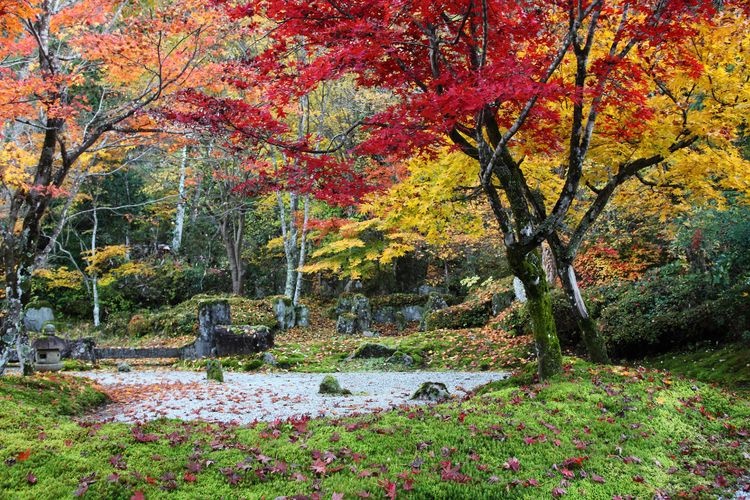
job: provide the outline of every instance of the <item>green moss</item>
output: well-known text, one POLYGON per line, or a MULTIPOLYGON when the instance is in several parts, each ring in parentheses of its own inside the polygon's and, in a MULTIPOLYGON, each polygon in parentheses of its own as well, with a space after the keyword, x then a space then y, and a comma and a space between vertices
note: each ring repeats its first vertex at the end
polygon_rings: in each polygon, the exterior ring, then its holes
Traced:
POLYGON ((213 380, 217 382, 223 382, 224 380, 222 367, 222 363, 216 359, 209 359, 206 363, 206 378, 209 380, 213 380))
POLYGON ((750 391, 750 343, 739 343, 718 347, 704 344, 696 347, 689 351, 668 353, 657 357, 649 358, 639 361, 643 365, 659 369, 667 370, 673 373, 696 379, 704 382, 715 383, 735 389, 750 391))
POLYGON ((109 423, 83 426, 59 414, 53 403, 60 393, 75 394, 83 387, 66 387, 67 379, 29 386, 19 377, 0 378, 0 397, 4 398, 0 415, 0 489, 7 498, 69 498, 88 480, 87 498, 129 498, 139 491, 147 498, 267 498, 343 494, 345 499, 363 496, 383 497, 392 482, 398 494, 408 498, 490 499, 501 498, 550 498, 554 488, 563 487, 571 498, 594 499, 620 497, 731 498, 738 489, 732 470, 744 474, 750 467, 743 435, 750 419, 750 402, 746 397, 728 394, 698 382, 678 380, 656 371, 619 367, 602 367, 567 359, 564 372, 539 385, 533 382, 533 366, 510 380, 491 384, 474 397, 430 407, 409 407, 354 417, 271 422, 248 426, 160 420, 137 426, 109 423), (562 485, 564 469, 573 475, 562 485))
POLYGON ((123 332, 122 319, 115 318, 113 322, 106 324, 104 328, 105 334, 112 336, 119 336, 125 333, 132 336, 152 336, 173 337, 191 335, 197 335, 198 321, 198 310, 202 304, 214 304, 226 301, 230 304, 232 323, 238 325, 261 325, 266 326, 273 330, 279 326, 274 312, 271 299, 252 300, 232 295, 197 295, 189 300, 170 308, 154 311, 142 311, 129 318, 123 332))
POLYGON ((422 306, 428 301, 428 296, 416 294, 397 293, 397 294, 382 295, 373 297, 370 299, 370 303, 373 309, 377 309, 386 307, 422 306))
POLYGON ((320 384, 319 389, 319 394, 332 395, 350 395, 351 391, 348 390, 341 387, 339 381, 334 377, 330 375, 326 375, 320 384))

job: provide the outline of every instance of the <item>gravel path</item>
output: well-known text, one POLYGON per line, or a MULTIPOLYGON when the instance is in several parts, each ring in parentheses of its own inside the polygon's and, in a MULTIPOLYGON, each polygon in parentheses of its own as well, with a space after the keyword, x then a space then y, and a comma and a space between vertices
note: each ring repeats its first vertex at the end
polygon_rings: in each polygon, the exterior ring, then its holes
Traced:
POLYGON ((289 373, 254 374, 224 372, 225 384, 205 380, 205 373, 181 371, 135 371, 128 373, 104 372, 82 372, 75 374, 96 381, 110 394, 114 402, 88 417, 95 420, 112 420, 128 422, 141 422, 162 417, 192 420, 196 419, 244 424, 259 420, 266 421, 304 415, 315 416, 338 416, 375 411, 411 403, 409 397, 424 381, 443 382, 452 394, 459 397, 480 385, 507 377, 504 372, 349 372, 332 374, 354 395, 348 396, 323 396, 318 394, 318 387, 325 374, 289 373))

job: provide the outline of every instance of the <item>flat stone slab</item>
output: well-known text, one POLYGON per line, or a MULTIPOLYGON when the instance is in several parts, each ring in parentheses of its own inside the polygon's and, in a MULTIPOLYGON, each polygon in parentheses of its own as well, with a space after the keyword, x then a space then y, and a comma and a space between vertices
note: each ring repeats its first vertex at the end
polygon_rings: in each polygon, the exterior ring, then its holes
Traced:
POLYGON ((256 421, 269 421, 303 415, 337 417, 420 403, 409 399, 415 390, 428 381, 444 383, 452 394, 460 397, 475 388, 489 382, 506 378, 509 374, 502 372, 350 372, 329 374, 321 373, 274 373, 268 374, 224 373, 225 383, 218 383, 206 380, 204 372, 158 370, 125 373, 95 371, 74 373, 98 383, 109 393, 114 402, 87 416, 87 420, 105 421, 140 422, 161 418, 169 418, 247 424, 256 421), (348 396, 328 396, 318 394, 319 384, 326 375, 333 375, 354 394, 348 396))

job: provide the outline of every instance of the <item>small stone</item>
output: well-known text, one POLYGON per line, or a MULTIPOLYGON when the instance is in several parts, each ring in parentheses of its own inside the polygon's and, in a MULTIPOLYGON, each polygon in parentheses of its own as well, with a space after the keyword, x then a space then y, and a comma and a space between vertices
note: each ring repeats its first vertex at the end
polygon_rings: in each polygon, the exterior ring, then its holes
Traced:
POLYGON ((413 358, 407 354, 397 353, 392 356, 386 360, 387 363, 392 364, 399 364, 403 365, 407 367, 413 366, 414 362, 413 358))
POLYGON ((338 395, 350 395, 351 391, 342 388, 340 384, 336 378, 330 375, 324 376, 324 378, 319 387, 319 394, 338 395))
POLYGON ((277 361, 274 355, 268 352, 267 352, 263 354, 262 361, 266 364, 273 366, 277 366, 277 361))
POLYGON ((446 399, 450 397, 450 394, 445 384, 438 382, 425 382, 412 396, 412 400, 438 401, 446 399))
POLYGON ((216 359, 209 359, 206 364, 207 380, 213 380, 219 382, 224 382, 222 366, 220 361, 216 359))
POLYGON ((131 368, 129 364, 125 362, 120 362, 122 363, 118 363, 117 368, 118 372, 125 373, 130 372, 131 368))

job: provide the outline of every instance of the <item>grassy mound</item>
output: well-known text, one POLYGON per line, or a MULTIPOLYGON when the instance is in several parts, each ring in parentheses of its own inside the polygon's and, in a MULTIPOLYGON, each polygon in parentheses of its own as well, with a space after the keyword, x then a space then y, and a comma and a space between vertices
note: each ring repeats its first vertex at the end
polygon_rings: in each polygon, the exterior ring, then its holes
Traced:
POLYGON ((274 330, 278 325, 270 300, 252 300, 242 297, 230 295, 197 295, 192 298, 175 306, 155 311, 145 311, 119 320, 111 320, 104 329, 110 336, 121 336, 126 334, 130 337, 156 336, 163 337, 193 336, 197 334, 198 322, 198 311, 201 303, 205 301, 228 300, 231 310, 232 324, 264 325, 274 330))
POLYGON ((665 372, 619 367, 602 368, 576 361, 565 366, 565 373, 544 384, 531 383, 531 370, 514 379, 490 386, 474 398, 428 407, 413 407, 338 420, 305 418, 246 427, 160 420, 144 425, 78 425, 61 416, 52 421, 47 399, 34 397, 12 403, 26 413, 0 414, 0 489, 13 498, 61 498, 77 494, 93 498, 129 498, 143 493, 147 498, 268 497, 300 495, 325 498, 389 497, 428 498, 608 498, 618 495, 648 498, 660 495, 695 497, 732 496, 750 469, 747 438, 750 407, 748 400, 699 383, 675 379, 665 372))
POLYGON ((657 357, 643 360, 642 363, 653 368, 662 369, 691 378, 710 383, 715 383, 745 391, 750 391, 750 344, 742 343, 719 347, 705 346, 681 353, 670 353, 657 357))

